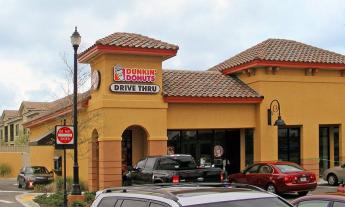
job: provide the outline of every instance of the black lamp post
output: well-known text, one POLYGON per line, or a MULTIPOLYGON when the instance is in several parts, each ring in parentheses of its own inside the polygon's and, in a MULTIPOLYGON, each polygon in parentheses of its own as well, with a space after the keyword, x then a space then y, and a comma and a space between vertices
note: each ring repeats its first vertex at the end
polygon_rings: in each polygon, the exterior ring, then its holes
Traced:
POLYGON ((73 94, 73 117, 74 137, 74 142, 75 140, 74 149, 74 157, 73 176, 73 180, 72 195, 81 195, 81 191, 79 183, 79 177, 78 156, 78 133, 77 106, 77 95, 78 91, 77 80, 77 69, 78 65, 77 60, 77 51, 81 41, 81 37, 77 30, 77 27, 75 27, 75 30, 71 37, 71 42, 74 49, 74 64, 73 83, 74 87, 73 94))
POLYGON ((270 104, 270 108, 266 111, 268 111, 268 125, 272 125, 272 117, 273 113, 278 113, 278 118, 275 122, 274 125, 279 127, 280 126, 284 126, 286 125, 284 121, 281 116, 280 111, 280 105, 279 101, 275 99, 276 100, 273 100, 270 104))

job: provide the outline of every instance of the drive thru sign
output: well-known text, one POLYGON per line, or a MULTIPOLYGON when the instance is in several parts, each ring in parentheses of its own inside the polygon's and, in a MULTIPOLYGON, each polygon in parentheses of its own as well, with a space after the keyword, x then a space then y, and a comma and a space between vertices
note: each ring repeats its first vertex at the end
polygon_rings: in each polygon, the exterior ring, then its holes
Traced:
POLYGON ((56 132, 55 130, 56 138, 56 142, 55 144, 56 148, 73 148, 74 142, 74 131, 73 126, 56 126, 56 132))

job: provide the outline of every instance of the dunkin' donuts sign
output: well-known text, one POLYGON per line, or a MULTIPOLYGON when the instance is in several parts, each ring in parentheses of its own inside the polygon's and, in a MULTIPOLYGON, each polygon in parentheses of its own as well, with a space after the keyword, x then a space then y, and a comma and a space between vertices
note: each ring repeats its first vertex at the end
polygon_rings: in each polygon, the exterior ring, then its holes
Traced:
POLYGON ((154 69, 131 68, 126 68, 119 66, 121 65, 118 65, 114 66, 114 81, 134 82, 149 82, 151 83, 155 81, 156 74, 156 70, 154 69))
POLYGON ((132 68, 125 68, 119 65, 115 65, 113 71, 114 69, 114 81, 117 82, 132 82, 130 83, 113 83, 110 85, 110 89, 112 92, 119 93, 137 93, 156 94, 160 92, 160 86, 152 83, 155 82, 156 78, 156 70, 154 69, 132 68))

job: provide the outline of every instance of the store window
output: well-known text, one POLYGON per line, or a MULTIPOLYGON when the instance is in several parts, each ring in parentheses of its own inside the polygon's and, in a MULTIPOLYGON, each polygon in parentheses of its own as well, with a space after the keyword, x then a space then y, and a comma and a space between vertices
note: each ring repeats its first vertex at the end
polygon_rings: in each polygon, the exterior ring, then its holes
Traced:
POLYGON ((327 127, 320 127, 319 130, 319 160, 320 158, 319 165, 319 172, 321 176, 325 170, 329 168, 330 164, 330 145, 329 132, 329 128, 327 127))
POLYGON ((18 136, 19 134, 19 124, 16 124, 15 127, 15 136, 18 136))
POLYGON ((10 141, 14 141, 14 126, 12 123, 10 126, 10 141))
POLYGON ((254 130, 252 129, 245 129, 245 165, 248 166, 254 163, 254 130))
POLYGON ((300 129, 298 128, 278 128, 278 159, 282 161, 288 161, 300 164, 300 129))
POLYGON ((210 167, 212 166, 221 168, 225 171, 229 173, 235 173, 240 171, 240 129, 218 129, 216 130, 168 130, 167 134, 168 138, 168 153, 171 154, 179 154, 179 153, 192 155, 195 159, 197 165, 204 167, 210 167))
POLYGON ((339 153, 339 127, 334 127, 334 131, 333 129, 334 135, 334 164, 335 166, 339 166, 341 163, 340 164, 339 153))
POLYGON ((5 142, 8 142, 8 126, 5 126, 5 135, 4 133, 5 142))

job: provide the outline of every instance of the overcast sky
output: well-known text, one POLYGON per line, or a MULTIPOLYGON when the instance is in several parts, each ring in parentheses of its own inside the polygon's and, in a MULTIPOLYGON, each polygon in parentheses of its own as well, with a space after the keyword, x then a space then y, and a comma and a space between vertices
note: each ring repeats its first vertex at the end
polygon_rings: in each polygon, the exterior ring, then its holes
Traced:
POLYGON ((71 0, 48 1, 44 0, 0 0, 0 65, 1 69, 0 82, 0 113, 5 109, 18 109, 20 104, 24 100, 37 101, 50 101, 64 96, 66 66, 62 57, 66 56, 69 62, 73 61, 70 37, 76 24, 82 37, 81 51, 92 45, 98 39, 115 32, 134 32, 179 45, 178 55, 164 63, 164 68, 179 69, 205 70, 218 63, 268 38, 282 38, 295 40, 340 53, 345 55, 345 0, 281 0, 190 0, 111 0, 107 1, 71 0))

